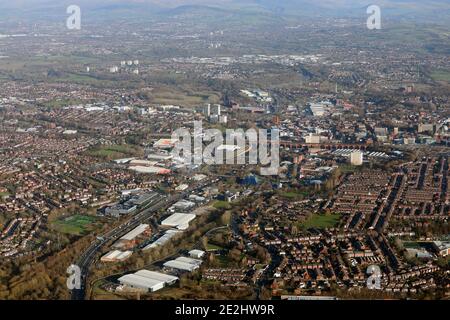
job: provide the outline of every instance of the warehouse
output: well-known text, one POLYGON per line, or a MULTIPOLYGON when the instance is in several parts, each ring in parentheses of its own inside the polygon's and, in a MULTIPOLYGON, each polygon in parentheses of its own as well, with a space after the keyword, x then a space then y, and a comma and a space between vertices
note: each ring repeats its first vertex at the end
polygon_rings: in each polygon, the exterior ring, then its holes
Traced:
POLYGON ((185 271, 192 272, 198 269, 202 263, 202 261, 200 260, 190 258, 182 257, 176 258, 178 259, 168 261, 164 263, 164 267, 180 271, 185 271))
POLYGON ((197 205, 193 202, 185 200, 181 200, 177 202, 169 208, 169 211, 173 212, 178 211, 187 211, 192 208, 196 206, 197 205))
POLYGON ((190 222, 196 218, 197 217, 193 214, 175 213, 166 219, 162 221, 161 225, 163 226, 170 227, 175 227, 181 230, 186 230, 189 226, 189 222, 190 222))
POLYGON ((149 231, 150 230, 150 226, 147 224, 140 224, 140 225, 122 237, 121 236, 120 240, 131 241, 133 240, 142 234, 149 231))
POLYGON ((156 240, 152 243, 143 248, 144 251, 149 249, 154 248, 158 246, 164 245, 166 243, 177 234, 181 232, 182 231, 172 230, 168 230, 165 234, 156 240))
POLYGON ((181 232, 182 231, 172 230, 168 230, 165 234, 150 244, 143 248, 144 251, 147 250, 160 246, 164 245, 166 243, 177 234, 181 232))
POLYGON ((178 279, 177 277, 161 273, 145 270, 141 270, 133 274, 129 274, 122 277, 118 279, 121 284, 128 287, 139 289, 144 289, 150 292, 154 292, 159 290, 163 288, 167 285, 174 284, 178 279))
POLYGON ((158 174, 163 175, 172 173, 171 172, 171 170, 159 167, 153 166, 148 166, 150 167, 144 166, 130 166, 129 169, 135 171, 139 173, 152 174, 158 174))
POLYGON ((149 291, 150 292, 154 292, 159 290, 163 288, 164 286, 164 282, 147 278, 145 277, 134 274, 129 274, 119 278, 119 282, 123 285, 127 286, 128 287, 139 289, 144 289, 149 291))
POLYGON ((120 238, 113 246, 115 248, 121 249, 126 248, 131 248, 135 246, 137 242, 138 237, 143 236, 149 236, 151 232, 151 227, 147 224, 140 224, 140 225, 120 238))
POLYGON ((141 276, 160 281, 162 281, 167 285, 171 285, 175 284, 175 282, 179 280, 179 278, 174 276, 161 273, 147 270, 141 270, 137 272, 134 274, 141 276))
POLYGON ((178 141, 178 139, 161 139, 157 141, 156 141, 153 146, 154 148, 163 149, 169 149, 173 148, 178 141))
POLYGON ((189 253, 190 257, 194 258, 199 259, 203 258, 205 254, 205 251, 200 250, 196 249, 189 251, 189 253))
POLYGON ((114 250, 104 255, 100 260, 103 262, 118 262, 123 261, 130 257, 132 254, 132 252, 130 251, 124 251, 114 250))
POLYGON ((185 271, 192 272, 199 268, 198 267, 198 266, 191 264, 174 260, 167 261, 169 262, 164 263, 164 267, 180 271, 185 271))
POLYGON ((201 260, 185 257, 180 257, 175 259, 175 261, 177 261, 194 265, 199 266, 201 265, 203 261, 201 260))
POLYGON ((155 161, 143 160, 139 160, 135 159, 137 160, 132 160, 129 162, 130 166, 137 166, 150 167, 155 166, 159 163, 155 161))

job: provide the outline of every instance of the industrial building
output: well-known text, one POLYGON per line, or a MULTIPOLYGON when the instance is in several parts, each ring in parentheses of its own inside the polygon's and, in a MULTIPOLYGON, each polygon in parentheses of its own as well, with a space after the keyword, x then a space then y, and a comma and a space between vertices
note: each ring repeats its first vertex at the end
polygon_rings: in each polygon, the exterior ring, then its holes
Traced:
POLYGON ((179 279, 178 277, 157 272, 153 271, 145 270, 141 270, 137 272, 134 274, 141 276, 160 281, 162 281, 167 285, 172 285, 176 283, 179 279))
POLYGON ((178 234, 182 231, 172 230, 168 230, 166 233, 155 241, 143 248, 144 251, 147 250, 160 246, 164 245, 166 243, 177 234, 178 234))
POLYGON ((442 256, 443 257, 447 257, 450 253, 450 241, 434 241, 433 244, 434 249, 437 251, 438 255, 442 256))
POLYGON ((325 108, 324 104, 320 103, 311 103, 309 106, 309 108, 312 114, 316 117, 320 117, 324 116, 325 112, 325 108))
POLYGON ((350 154, 350 161, 351 165, 357 166, 361 166, 363 163, 363 153, 360 151, 355 151, 350 154))
POLYGON ((132 254, 132 251, 124 251, 114 250, 104 255, 100 260, 103 262, 119 262, 124 261, 129 258, 132 254))
POLYGON ((189 223, 196 218, 196 214, 175 213, 174 214, 170 216, 161 222, 162 227, 163 226, 170 227, 174 227, 181 230, 185 230, 189 227, 189 223))
POLYGON ((113 246, 115 248, 131 248, 135 246, 136 244, 136 240, 139 236, 143 235, 148 236, 150 235, 151 229, 149 225, 147 224, 140 224, 140 225, 120 238, 113 246))
POLYGON ((190 257, 197 259, 200 259, 204 257, 205 253, 206 252, 201 250, 195 249, 190 251, 189 252, 190 257))
POLYGON ((163 175, 172 173, 171 172, 171 170, 155 166, 130 166, 129 169, 133 171, 135 171, 139 173, 152 174, 158 174, 163 175))
POLYGON ((163 149, 169 149, 173 148, 178 141, 177 139, 161 139, 157 141, 156 141, 153 146, 154 148, 163 149))
POLYGON ((137 210, 137 206, 133 204, 129 203, 119 203, 105 209, 105 215, 115 217, 117 218, 123 215, 128 215, 133 213, 137 210))
POLYGON ((171 285, 175 283, 178 279, 178 277, 156 272, 145 270, 141 270, 133 274, 129 274, 122 277, 118 279, 121 284, 127 287, 138 289, 143 289, 149 292, 154 292, 162 289, 167 285, 171 285))
POLYGON ((166 268, 175 270, 180 271, 185 271, 192 272, 198 269, 199 268, 203 261, 201 260, 190 258, 184 257, 180 257, 173 260, 171 260, 164 263, 164 267, 166 268))
POLYGON ((133 240, 143 233, 148 232, 146 231, 150 230, 150 226, 147 224, 140 224, 140 225, 131 231, 120 238, 120 240, 131 241, 133 240))
POLYGON ((186 211, 196 206, 196 203, 191 201, 185 200, 181 200, 177 202, 169 208, 169 211, 175 212, 176 211, 186 211))

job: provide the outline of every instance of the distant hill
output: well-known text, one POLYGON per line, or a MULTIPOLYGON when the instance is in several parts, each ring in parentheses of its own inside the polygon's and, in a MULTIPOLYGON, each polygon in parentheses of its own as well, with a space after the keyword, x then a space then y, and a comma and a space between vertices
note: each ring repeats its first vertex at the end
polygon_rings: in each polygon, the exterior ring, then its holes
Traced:
POLYGON ((215 8, 225 10, 240 10, 245 9, 247 13, 252 10, 256 13, 264 12, 275 15, 304 16, 351 16, 360 15, 370 5, 375 3, 381 7, 383 15, 419 19, 438 20, 442 18, 450 19, 450 0, 328 0, 76 0, 15 0, 13 1, 0 1, 0 13, 10 11, 16 13, 50 12, 54 10, 60 11, 71 4, 76 3, 86 10, 101 10, 102 12, 124 10, 130 14, 134 11, 140 15, 171 14, 187 13, 191 11, 199 12, 203 10, 209 11, 215 8))

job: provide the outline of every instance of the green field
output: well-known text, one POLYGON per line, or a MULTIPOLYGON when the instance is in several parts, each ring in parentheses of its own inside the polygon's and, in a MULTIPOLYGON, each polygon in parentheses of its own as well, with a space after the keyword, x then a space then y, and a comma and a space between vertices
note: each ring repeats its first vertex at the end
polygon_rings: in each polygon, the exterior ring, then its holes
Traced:
POLYGON ((167 104, 193 106, 206 103, 216 103, 221 102, 217 94, 211 92, 189 93, 172 92, 162 91, 157 91, 150 99, 151 102, 157 104, 167 104))
POLYGON ((129 145, 111 145, 107 146, 96 147, 88 151, 89 155, 97 158, 101 158, 107 160, 111 160, 140 155, 141 151, 137 147, 129 145))
POLYGON ((207 246, 207 251, 219 251, 224 249, 224 248, 217 245, 212 244, 208 243, 207 246))
POLYGON ((226 201, 216 201, 215 203, 214 201, 213 207, 217 209, 230 209, 231 207, 230 203, 226 201))
POLYGON ((282 197, 290 199, 302 199, 308 196, 309 194, 309 192, 305 190, 293 190, 289 191, 279 191, 278 194, 282 197))
POLYGON ((361 166, 356 166, 349 164, 344 164, 339 166, 339 171, 340 169, 341 173, 354 173, 362 170, 363 167, 361 166))
POLYGON ((450 71, 446 71, 440 70, 441 71, 436 71, 431 74, 431 77, 436 81, 445 81, 450 83, 450 71))
POLYGON ((95 217, 80 215, 75 215, 66 218, 55 221, 52 224, 53 229, 59 232, 68 234, 77 235, 84 235, 93 230, 95 226, 96 219, 95 217))
POLYGON ((315 228, 322 229, 335 227, 339 222, 340 218, 340 214, 323 215, 317 214, 313 214, 309 219, 302 223, 301 222, 301 227, 308 229, 309 228, 315 228))
POLYGON ((0 192, 0 197, 6 197, 10 195, 10 193, 8 192, 0 192))

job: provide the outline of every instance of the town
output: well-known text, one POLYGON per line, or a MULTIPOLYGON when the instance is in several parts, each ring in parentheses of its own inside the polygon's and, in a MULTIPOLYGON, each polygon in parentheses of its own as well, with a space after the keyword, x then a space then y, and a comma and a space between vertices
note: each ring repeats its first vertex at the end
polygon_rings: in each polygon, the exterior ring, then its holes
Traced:
MULTIPOLYGON (((402 20, 388 19, 381 30, 365 30, 359 17, 273 19, 257 13, 248 20, 236 13, 223 18, 221 9, 181 7, 139 21, 123 17, 108 24, 88 14, 79 31, 68 30, 51 16, 33 23, 9 18, 0 23, 0 299, 145 300, 330 300, 361 299, 449 299, 450 208, 450 61, 448 57, 448 28, 437 23, 417 23, 413 32, 402 20), (67 268, 73 264, 80 269, 80 288, 67 288, 67 268), (377 288, 370 287, 373 267, 376 271, 377 288), (267 131, 265 139, 251 135, 267 131)), ((142 6, 141 16, 150 15, 142 6)))

